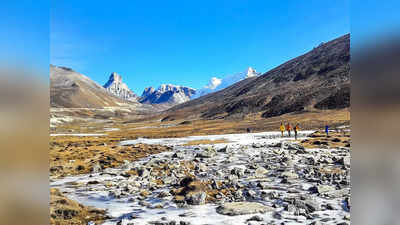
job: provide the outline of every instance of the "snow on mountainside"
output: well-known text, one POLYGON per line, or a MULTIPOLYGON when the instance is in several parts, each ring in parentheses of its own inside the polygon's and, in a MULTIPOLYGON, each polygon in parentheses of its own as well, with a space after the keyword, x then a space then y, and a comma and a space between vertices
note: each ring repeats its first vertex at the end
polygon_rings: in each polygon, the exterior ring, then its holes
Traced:
POLYGON ((165 103, 173 105, 178 104, 185 102, 189 100, 193 94, 195 94, 196 90, 188 87, 179 86, 175 85, 167 84, 162 84, 157 90, 152 87, 145 88, 141 97, 139 101, 142 103, 153 104, 161 104, 165 103))
POLYGON ((247 70, 242 72, 227 76, 221 79, 216 77, 212 77, 208 85, 205 86, 197 91, 196 94, 191 97, 191 99, 197 98, 219 90, 221 90, 241 80, 243 80, 247 78, 257 76, 261 74, 259 73, 258 73, 251 67, 250 66, 247 70))
POLYGON ((122 82, 122 78, 118 73, 114 72, 110 75, 109 79, 106 84, 102 85, 107 91, 120 98, 126 100, 133 101, 137 101, 137 97, 135 93, 129 89, 127 85, 126 84, 122 82))

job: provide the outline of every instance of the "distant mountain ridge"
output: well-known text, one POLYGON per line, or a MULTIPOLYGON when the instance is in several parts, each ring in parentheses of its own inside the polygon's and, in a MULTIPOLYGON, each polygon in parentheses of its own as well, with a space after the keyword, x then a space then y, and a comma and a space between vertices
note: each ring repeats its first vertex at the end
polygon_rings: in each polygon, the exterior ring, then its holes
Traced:
POLYGON ((59 66, 50 65, 50 103, 51 107, 78 108, 99 108, 122 105, 127 103, 125 101, 109 94, 106 89, 86 76, 75 71, 70 68, 59 66))
POLYGON ((132 101, 137 101, 137 97, 135 93, 131 90, 130 90, 126 84, 122 82, 122 76, 121 76, 115 72, 112 72, 107 82, 103 86, 107 91, 120 98, 125 100, 132 101))
POLYGON ((222 78, 212 77, 209 82, 209 84, 200 89, 199 89, 195 92, 197 93, 192 96, 192 99, 194 99, 223 89, 237 82, 248 78, 257 76, 261 74, 261 73, 256 72, 256 70, 251 67, 248 67, 248 69, 242 72, 227 76, 222 78))
POLYGON ((145 88, 139 100, 140 103, 151 104, 167 104, 174 105, 183 103, 190 100, 191 96, 195 94, 196 90, 192 88, 188 87, 181 86, 169 84, 162 84, 156 90, 152 87, 145 88))

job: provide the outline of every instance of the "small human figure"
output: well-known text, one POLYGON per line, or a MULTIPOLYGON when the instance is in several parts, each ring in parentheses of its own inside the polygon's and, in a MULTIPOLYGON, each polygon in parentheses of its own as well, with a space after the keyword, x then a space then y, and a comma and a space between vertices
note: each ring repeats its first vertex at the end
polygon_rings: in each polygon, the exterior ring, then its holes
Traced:
POLYGON ((328 137, 329 134, 329 126, 327 124, 325 127, 325 132, 328 137))
POLYGON ((296 141, 297 139, 298 131, 300 130, 298 122, 294 128, 295 138, 296 141))
POLYGON ((285 136, 284 135, 285 127, 281 121, 280 129, 281 133, 281 137, 285 136))
POLYGON ((292 128, 289 122, 288 124, 287 122, 286 129, 288 133, 288 136, 291 137, 291 132, 292 128))
POLYGON ((251 129, 249 128, 245 129, 247 130, 247 133, 251 133, 251 129))

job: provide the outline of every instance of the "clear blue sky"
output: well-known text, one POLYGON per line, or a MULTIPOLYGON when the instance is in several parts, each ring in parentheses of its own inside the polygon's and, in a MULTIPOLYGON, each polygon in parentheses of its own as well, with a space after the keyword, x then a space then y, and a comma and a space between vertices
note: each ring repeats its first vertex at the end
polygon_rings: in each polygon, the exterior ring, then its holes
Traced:
POLYGON ((0 43, 0 60, 1 64, 11 65, 15 65, 20 68, 30 69, 34 68, 34 70, 41 74, 40 77, 48 82, 49 46, 49 8, 50 0, 39 0, 35 1, 27 0, 19 0, 17 1, 5 1, 1 2, 2 12, 0 15, 0 43))
POLYGON ((157 1, 138 1, 134 0, 100 1, 57 0, 51 2, 50 13, 50 62, 56 65, 67 66, 88 76, 103 85, 111 72, 120 73, 127 84, 136 94, 140 94, 147 85, 156 87, 162 83, 169 83, 199 88, 207 84, 212 76, 220 77, 242 71, 251 66, 260 72, 265 72, 296 56, 303 54, 318 45, 350 32, 350 2, 346 0, 315 0, 303 1, 291 0, 285 1, 247 0, 157 1))

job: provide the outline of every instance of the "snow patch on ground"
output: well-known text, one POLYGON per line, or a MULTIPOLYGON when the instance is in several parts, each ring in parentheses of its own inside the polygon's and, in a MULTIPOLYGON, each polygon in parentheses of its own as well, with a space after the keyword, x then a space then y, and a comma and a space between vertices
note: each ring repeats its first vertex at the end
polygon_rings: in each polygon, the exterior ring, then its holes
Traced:
MULTIPOLYGON (((142 144, 149 144, 172 145, 181 145, 186 143, 190 141, 204 140, 205 139, 213 141, 216 140, 224 139, 231 143, 236 143, 244 145, 256 143, 264 143, 266 142, 270 143, 278 141, 291 140, 295 139, 292 137, 286 137, 286 136, 282 138, 280 132, 261 132, 259 133, 229 134, 215 135, 193 136, 184 137, 180 138, 161 138, 157 139, 139 138, 134 140, 130 140, 122 141, 119 145, 132 145, 141 143, 142 144)), ((300 131, 298 135, 299 139, 305 137, 315 131, 300 131)), ((224 145, 223 143, 219 145, 224 145)))

